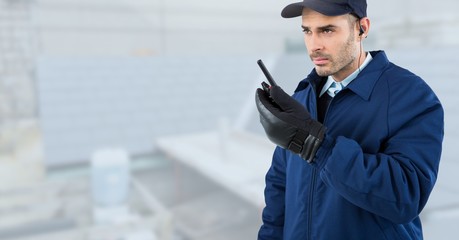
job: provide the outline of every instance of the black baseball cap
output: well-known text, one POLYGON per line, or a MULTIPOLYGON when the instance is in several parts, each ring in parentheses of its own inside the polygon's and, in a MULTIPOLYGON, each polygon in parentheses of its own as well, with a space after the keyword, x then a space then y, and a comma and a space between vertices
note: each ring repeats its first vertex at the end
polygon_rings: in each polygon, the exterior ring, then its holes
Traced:
POLYGON ((347 14, 355 14, 358 18, 362 18, 367 16, 366 10, 367 6, 366 0, 304 0, 301 2, 293 3, 286 6, 281 12, 281 16, 285 18, 290 18, 297 17, 302 15, 303 8, 309 8, 320 13, 324 15, 331 16, 337 16, 347 14))

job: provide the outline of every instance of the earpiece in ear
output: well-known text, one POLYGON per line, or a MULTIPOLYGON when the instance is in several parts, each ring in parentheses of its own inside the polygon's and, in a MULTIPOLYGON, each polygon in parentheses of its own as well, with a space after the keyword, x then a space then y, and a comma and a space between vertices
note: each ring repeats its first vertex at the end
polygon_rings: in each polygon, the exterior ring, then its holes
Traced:
POLYGON ((363 25, 360 25, 359 34, 359 36, 362 36, 365 32, 362 26, 363 25))

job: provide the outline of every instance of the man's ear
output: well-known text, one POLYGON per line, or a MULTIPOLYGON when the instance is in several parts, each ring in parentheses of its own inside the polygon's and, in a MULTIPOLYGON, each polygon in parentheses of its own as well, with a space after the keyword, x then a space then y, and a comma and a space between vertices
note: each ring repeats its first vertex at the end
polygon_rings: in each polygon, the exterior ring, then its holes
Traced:
POLYGON ((365 37, 365 39, 368 35, 369 30, 370 26, 370 22, 368 18, 366 17, 359 20, 359 35, 361 38, 365 37))

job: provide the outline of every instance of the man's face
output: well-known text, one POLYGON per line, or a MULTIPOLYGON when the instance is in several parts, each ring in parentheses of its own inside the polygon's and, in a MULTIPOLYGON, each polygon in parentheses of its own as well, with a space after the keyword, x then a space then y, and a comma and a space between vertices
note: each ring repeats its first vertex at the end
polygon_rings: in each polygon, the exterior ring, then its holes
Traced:
POLYGON ((310 57, 315 66, 317 73, 321 76, 332 76, 336 81, 340 81, 348 76, 358 68, 358 64, 356 60, 359 54, 359 48, 360 42, 355 40, 358 33, 354 30, 355 24, 352 23, 352 16, 348 15, 335 16, 333 17, 327 16, 306 8, 304 8, 302 18, 302 26, 304 33, 305 43, 310 57))

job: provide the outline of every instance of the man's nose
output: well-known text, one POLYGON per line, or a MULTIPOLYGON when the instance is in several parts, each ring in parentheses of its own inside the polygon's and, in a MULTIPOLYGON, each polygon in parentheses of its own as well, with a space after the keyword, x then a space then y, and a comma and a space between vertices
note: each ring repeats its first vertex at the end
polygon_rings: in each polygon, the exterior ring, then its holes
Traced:
POLYGON ((310 36, 306 37, 305 44, 306 42, 306 47, 311 50, 309 51, 315 52, 323 49, 323 44, 321 40, 317 35, 318 34, 313 34, 310 36))

